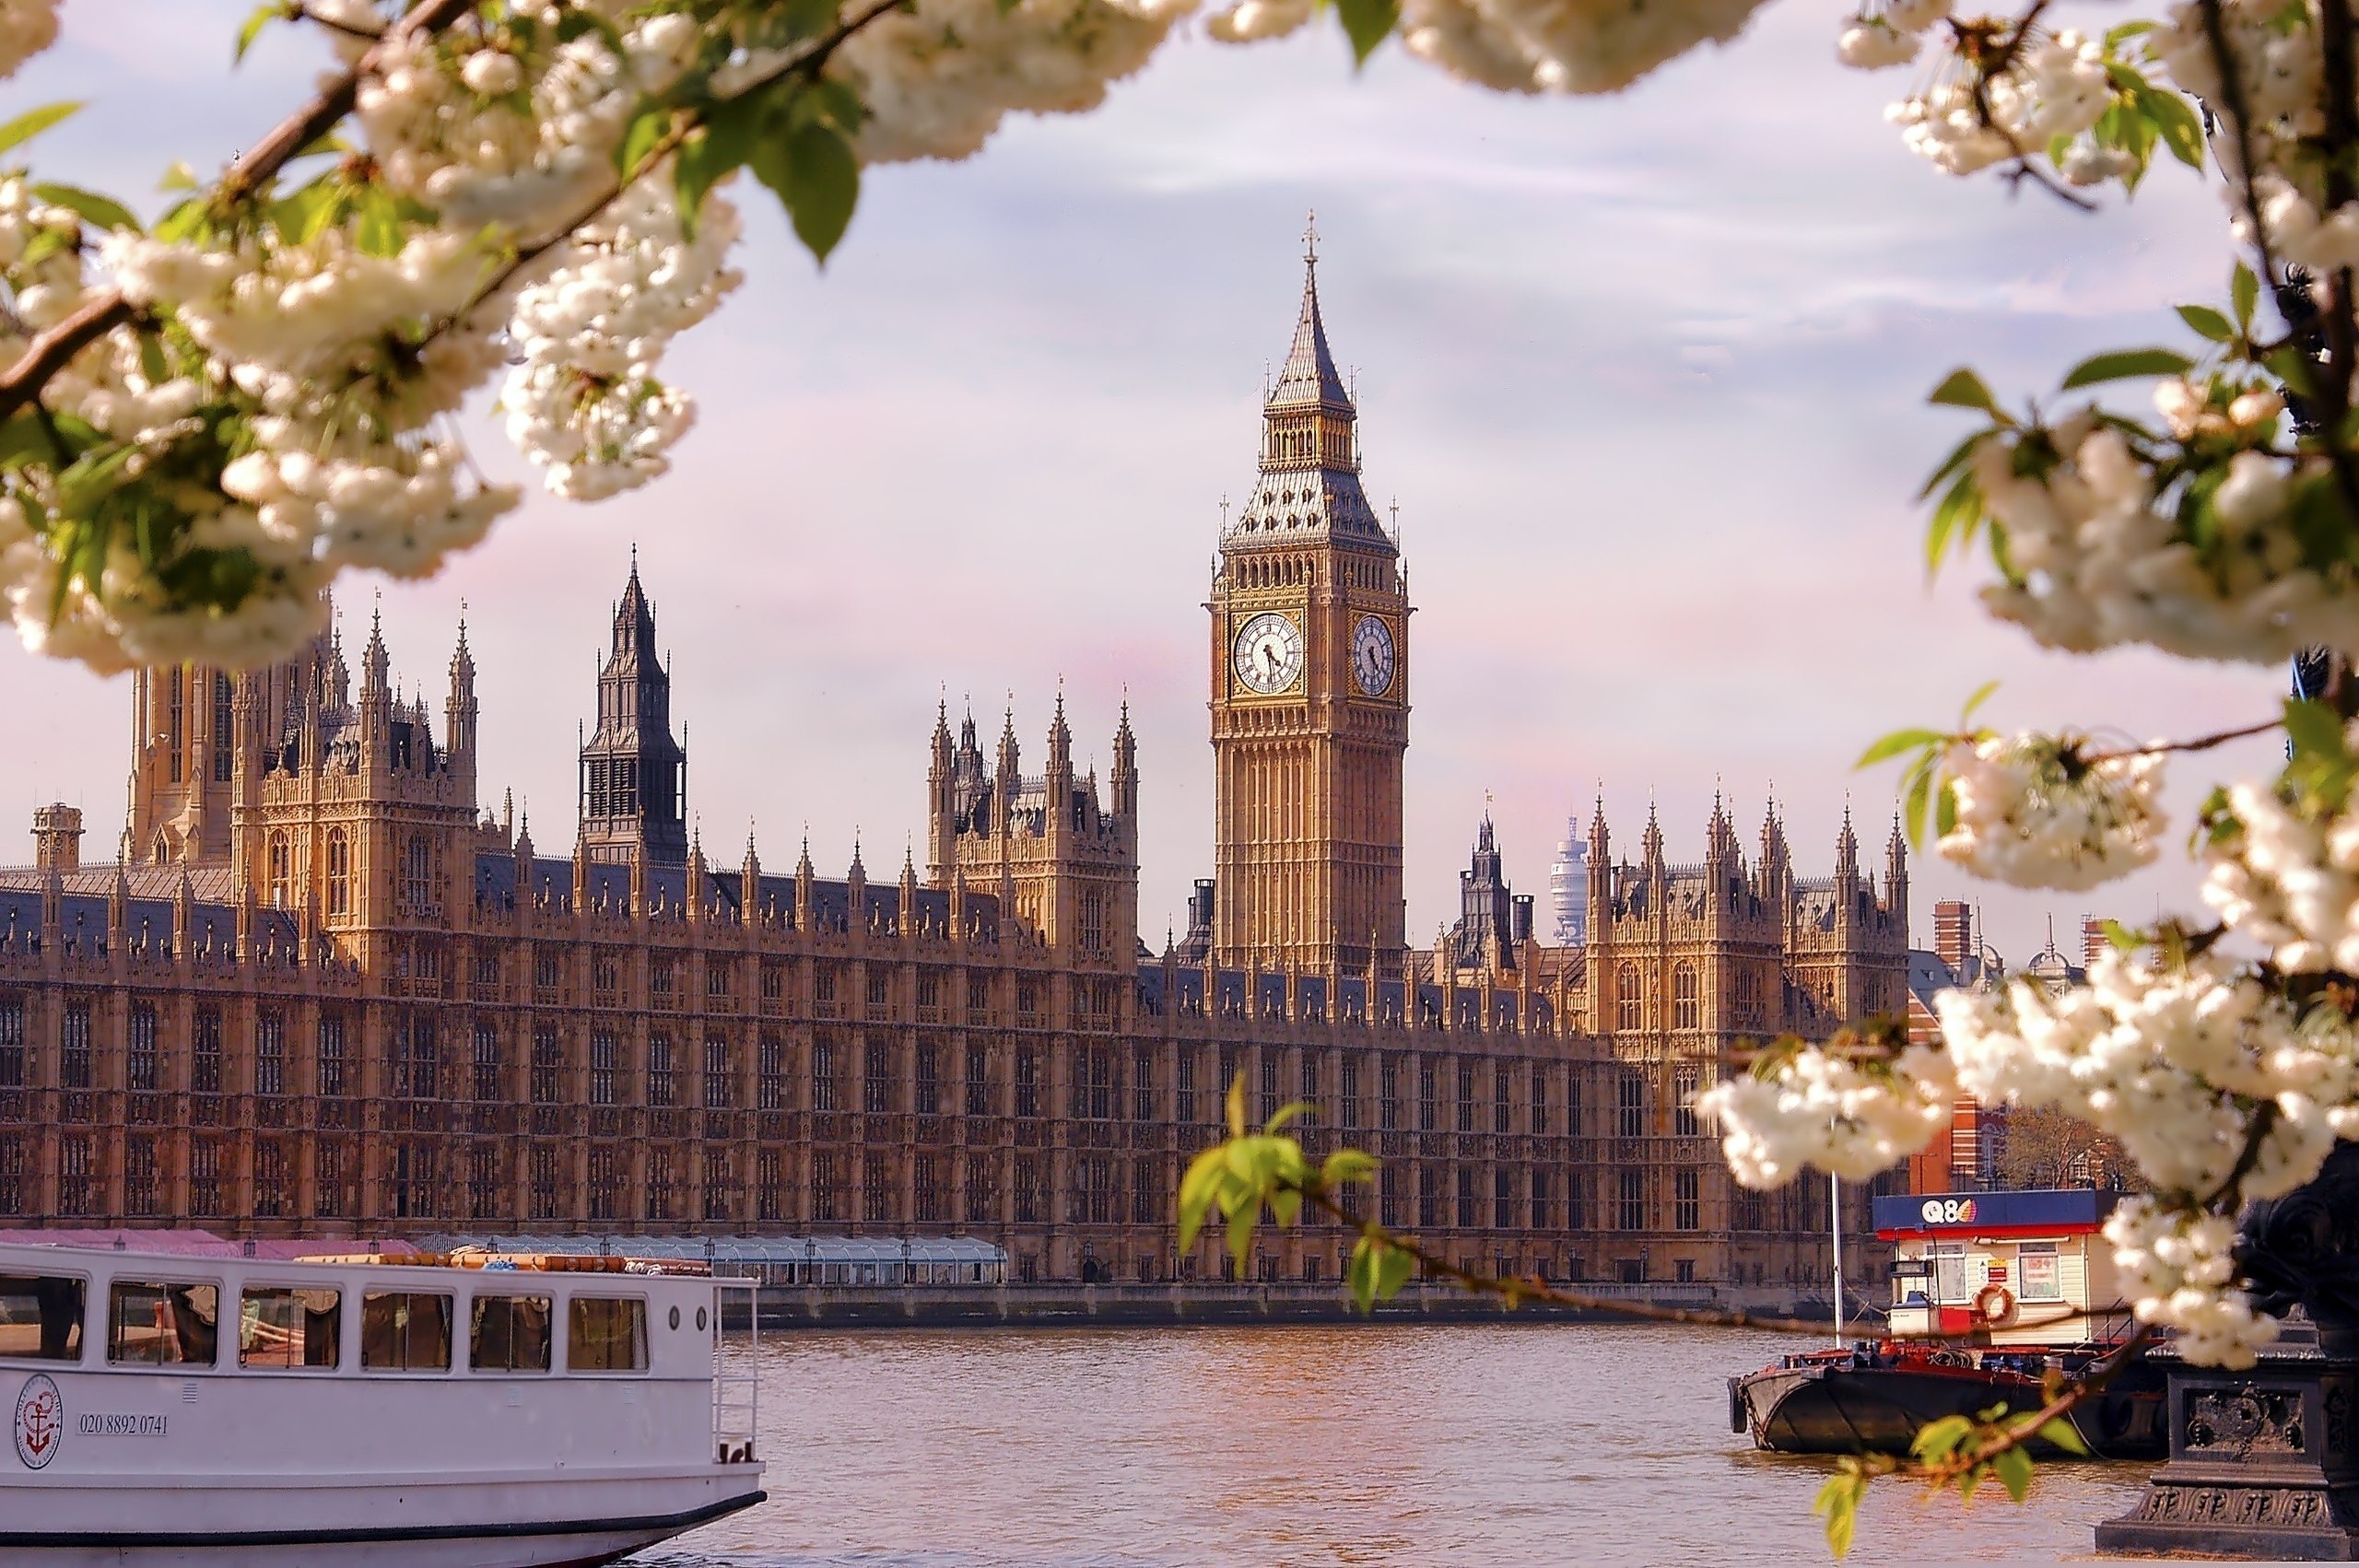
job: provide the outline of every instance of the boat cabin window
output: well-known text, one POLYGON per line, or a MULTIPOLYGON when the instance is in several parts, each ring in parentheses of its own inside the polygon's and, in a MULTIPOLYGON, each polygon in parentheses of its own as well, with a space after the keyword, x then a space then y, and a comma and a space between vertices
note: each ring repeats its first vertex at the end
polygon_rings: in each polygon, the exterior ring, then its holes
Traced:
POLYGON ((73 1277, 0 1275, 0 1357, 72 1362, 80 1360, 87 1282, 73 1277))
POLYGON ((282 1369, 334 1369, 338 1363, 341 1327, 341 1293, 334 1289, 253 1288, 243 1291, 239 1328, 240 1365, 250 1368, 282 1369))
POLYGON ((369 1292, 364 1293, 361 1325, 361 1363, 364 1369, 448 1372, 452 1363, 453 1298, 448 1294, 369 1292))
POLYGON ((1973 1293, 1968 1289, 1966 1281, 1966 1258, 1962 1246, 1935 1246, 1931 1259, 1933 1285, 1931 1299, 1938 1305, 1962 1305, 1970 1300, 1973 1293))
POLYGON ((2041 1301, 2053 1302, 2062 1300, 2061 1277, 2060 1258, 2053 1243, 2025 1243, 2019 1250, 2020 1299, 2026 1302, 2041 1301))
POLYGON ((643 1299, 575 1296, 569 1305, 569 1370, 603 1372, 642 1371, 647 1368, 646 1307, 643 1299))
POLYGON ((111 1286, 108 1340, 108 1361, 117 1364, 211 1365, 215 1363, 218 1334, 218 1291, 217 1285, 116 1280, 111 1286))
POLYGON ((547 1296, 510 1295, 478 1295, 471 1305, 471 1365, 474 1370, 546 1372, 551 1368, 551 1298, 547 1296))

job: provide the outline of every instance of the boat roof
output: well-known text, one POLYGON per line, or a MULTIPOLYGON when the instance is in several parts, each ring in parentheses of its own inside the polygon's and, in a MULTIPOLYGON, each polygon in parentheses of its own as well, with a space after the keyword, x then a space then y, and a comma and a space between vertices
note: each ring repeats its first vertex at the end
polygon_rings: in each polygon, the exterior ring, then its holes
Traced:
POLYGON ((768 1264, 1005 1264, 1005 1249, 975 1237, 792 1236, 680 1237, 500 1235, 482 1236, 434 1236, 425 1245, 443 1252, 475 1245, 503 1254, 531 1254, 556 1257, 621 1256, 638 1259, 768 1264))
POLYGON ((2123 1194, 2087 1188, 1882 1196, 1872 1199, 1872 1223, 1882 1240, 1949 1235, 1991 1237, 2071 1235, 2098 1231, 2123 1194))

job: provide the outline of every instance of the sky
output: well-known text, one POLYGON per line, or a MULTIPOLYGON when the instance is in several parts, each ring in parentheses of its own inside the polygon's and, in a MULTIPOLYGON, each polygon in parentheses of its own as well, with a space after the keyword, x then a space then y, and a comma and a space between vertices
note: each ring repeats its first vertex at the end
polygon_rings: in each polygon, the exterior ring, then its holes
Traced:
MULTIPOLYGON (((1832 60, 1839 6, 1778 0, 1730 47, 1702 50, 1609 99, 1511 99, 1455 84, 1389 44, 1359 73, 1330 28, 1243 50, 1182 35, 1089 115, 1015 119, 972 160, 871 169, 848 239, 820 270, 759 190, 745 191, 744 286, 665 362, 702 411, 666 479, 589 507, 541 495, 425 583, 347 577, 339 596, 348 638, 381 612, 396 674, 439 705, 463 603, 478 668, 485 803, 512 788, 545 854, 570 846, 576 734, 635 545, 689 736, 689 800, 710 859, 736 865, 750 825, 767 866, 791 867, 804 832, 820 873, 890 874, 922 822, 927 747, 938 699, 994 734, 1009 701, 1031 766, 1062 686, 1080 762, 1108 763, 1120 703, 1131 703, 1143 770, 1141 930, 1156 946, 1212 856, 1205 599, 1223 502, 1251 482, 1263 374, 1285 352, 1299 300, 1304 216, 1316 209, 1323 313, 1337 359, 1356 372, 1370 498, 1398 504, 1414 603, 1404 860, 1412 942, 1455 916, 1457 878, 1487 802, 1517 890, 1542 895, 1555 845, 1602 793, 1618 852, 1634 854, 1652 802, 1673 860, 1698 858, 1716 791, 1750 847, 1773 789, 1802 875, 1825 873, 1847 804, 1874 868, 1894 811, 1894 768, 1852 770, 1867 743, 1901 725, 1945 726, 1985 681, 2002 683, 1979 717, 1997 725, 2184 737, 2266 717, 2283 673, 2119 651, 2094 658, 2043 653, 1976 606, 1986 567, 1925 574, 1919 483, 1969 425, 1922 399, 1952 367, 1972 362, 2006 399, 2048 391, 2083 353, 2184 338, 2168 306, 2222 296, 2230 260, 2214 189, 2177 164, 2094 217, 1990 180, 1950 181, 1906 151, 1882 114, 1908 75, 1847 73, 1832 60)), ((71 0, 65 41, 0 88, 0 118, 59 98, 92 106, 35 146, 41 175, 108 189, 153 212, 155 181, 176 158, 214 168, 303 96, 318 55, 279 28, 232 75, 229 46, 249 0, 71 0)), ((29 859, 29 812, 53 799, 84 807, 93 859, 111 855, 123 819, 129 685, 1 647, 0 858, 29 859)), ((2157 867, 2087 895, 2001 890, 1920 858, 1910 892, 1920 942, 1939 897, 1978 901, 1989 938, 2016 964, 2093 913, 2136 921, 2196 899, 2176 837, 2157 867)), ((2175 835, 2212 781, 2271 766, 2266 739, 2177 763, 2175 835)), ((531 481, 484 399, 466 425, 486 472, 531 481)))

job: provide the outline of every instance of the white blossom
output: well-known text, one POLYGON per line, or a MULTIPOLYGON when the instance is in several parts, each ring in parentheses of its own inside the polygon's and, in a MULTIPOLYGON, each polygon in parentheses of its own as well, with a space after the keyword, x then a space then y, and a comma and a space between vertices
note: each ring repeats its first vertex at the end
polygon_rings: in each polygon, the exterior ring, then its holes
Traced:
POLYGON ((1109 85, 1141 69, 1178 19, 1195 8, 1196 0, 1021 0, 1004 8, 997 0, 914 0, 907 9, 888 13, 844 41, 829 63, 828 73, 851 87, 870 111, 857 136, 856 150, 863 162, 886 163, 925 158, 962 159, 979 150, 1008 112, 1072 113, 1094 109, 1103 100, 1109 85))
POLYGON ((1982 80, 1982 104, 1977 104, 1974 82, 1960 77, 1942 80, 1889 108, 1888 118, 1902 128, 1905 144, 1948 173, 1964 175, 2017 157, 2042 153, 2053 139, 2076 137, 2095 125, 2112 100, 2102 42, 2068 29, 2019 51, 2008 65, 1982 80))
POLYGON ((1646 0, 1403 0, 1400 31, 1405 49, 1454 75, 1496 89, 1530 93, 1600 94, 1619 91, 1658 67, 1705 42, 1724 43, 1741 32, 1762 0, 1685 0, 1678 5, 1649 4, 1646 0))
POLYGON ((663 351, 674 336, 707 317, 742 276, 724 263, 741 228, 735 209, 720 192, 707 194, 693 240, 681 230, 665 166, 636 183, 570 242, 550 275, 518 295, 510 333, 522 361, 508 376, 500 399, 510 438, 531 461, 547 470, 545 483, 552 493, 582 501, 600 498, 660 475, 669 468, 666 453, 693 423, 693 404, 655 375, 663 351))
POLYGON ((1916 33, 1887 25, 1884 19, 1859 18, 1838 36, 1837 55, 1843 64, 1857 69, 1880 69, 1907 64, 1916 58, 1921 42, 1916 33))
POLYGON ((2204 900, 2230 928, 2269 947, 2278 968, 2295 975, 2334 969, 2359 974, 2359 813, 2346 808, 2318 820, 2289 805, 2271 789, 2246 780, 2228 786, 2225 818, 2204 848, 2204 900))
POLYGON ((1953 743, 1942 759, 1955 807, 1954 825, 1938 840, 1940 854, 1978 876, 2020 886, 2083 890, 2117 878, 2154 861, 2165 820, 2160 803, 2163 757, 2152 752, 2116 753, 2087 761, 2084 739, 2026 733, 1953 743))
MULTIPOLYGON (((2083 414, 2049 432, 2064 460, 2045 472, 2016 473, 2009 442, 1989 439, 1978 449, 1971 467, 1988 508, 2005 527, 2012 575, 1979 591, 1984 603, 2000 619, 2017 623, 2045 646, 2083 652, 2141 642, 2190 659, 2279 663, 2311 645, 2359 650, 2359 579, 2344 562, 2314 569, 2286 515, 2262 515, 2274 488, 2247 477, 2231 499, 2236 523, 2203 550, 2183 534, 2173 503, 2156 496, 2153 476, 2118 432, 2083 414)), ((2164 382, 2156 399, 2174 429, 2192 434, 2234 427, 2228 416, 2175 380, 2164 382)), ((2257 432, 2276 417, 2273 410, 2251 427, 2257 432)))
POLYGON ((1748 1075, 1724 1080, 1697 1096, 1695 1109, 1721 1129, 1723 1153, 1738 1181, 1755 1189, 1782 1186, 1811 1164, 1847 1179, 1864 1180, 1923 1148, 1949 1123, 1956 1094, 1952 1066, 1944 1053, 1920 1046, 1907 1046, 1895 1059, 1860 1060, 1814 1044, 1784 1057, 1768 1078, 1748 1075))
POLYGON ((2234 1255, 2236 1226, 2224 1216, 2162 1207, 2142 1195, 2122 1199, 2108 1218, 2102 1233, 2114 1247, 2126 1294, 2139 1320, 2174 1332, 2176 1349, 2189 1363, 2239 1369, 2254 1365, 2256 1352, 2274 1341, 2279 1328, 2275 1319, 2255 1311, 2248 1295, 2238 1287, 2234 1255))
POLYGON ((58 36, 58 13, 61 0, 0 0, 0 81, 13 75, 26 60, 50 47, 58 36))

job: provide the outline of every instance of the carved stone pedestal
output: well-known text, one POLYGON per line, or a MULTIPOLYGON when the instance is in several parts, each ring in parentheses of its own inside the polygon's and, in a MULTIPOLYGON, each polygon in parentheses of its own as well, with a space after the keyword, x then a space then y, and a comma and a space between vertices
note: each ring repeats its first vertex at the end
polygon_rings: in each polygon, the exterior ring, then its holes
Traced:
MULTIPOLYGON (((2359 1406, 2359 1346, 2341 1334, 2322 1336, 2297 1307, 2276 1342, 2252 1369, 2233 1373, 2171 1363, 2168 1374, 2169 1456, 2131 1513, 2096 1527, 2095 1543, 2100 1551, 2188 1554, 2298 1561, 2359 1561, 2359 1445, 2354 1445, 2353 1409, 2359 1406)), ((2155 1359, 2176 1363, 2166 1348, 2155 1359)))

